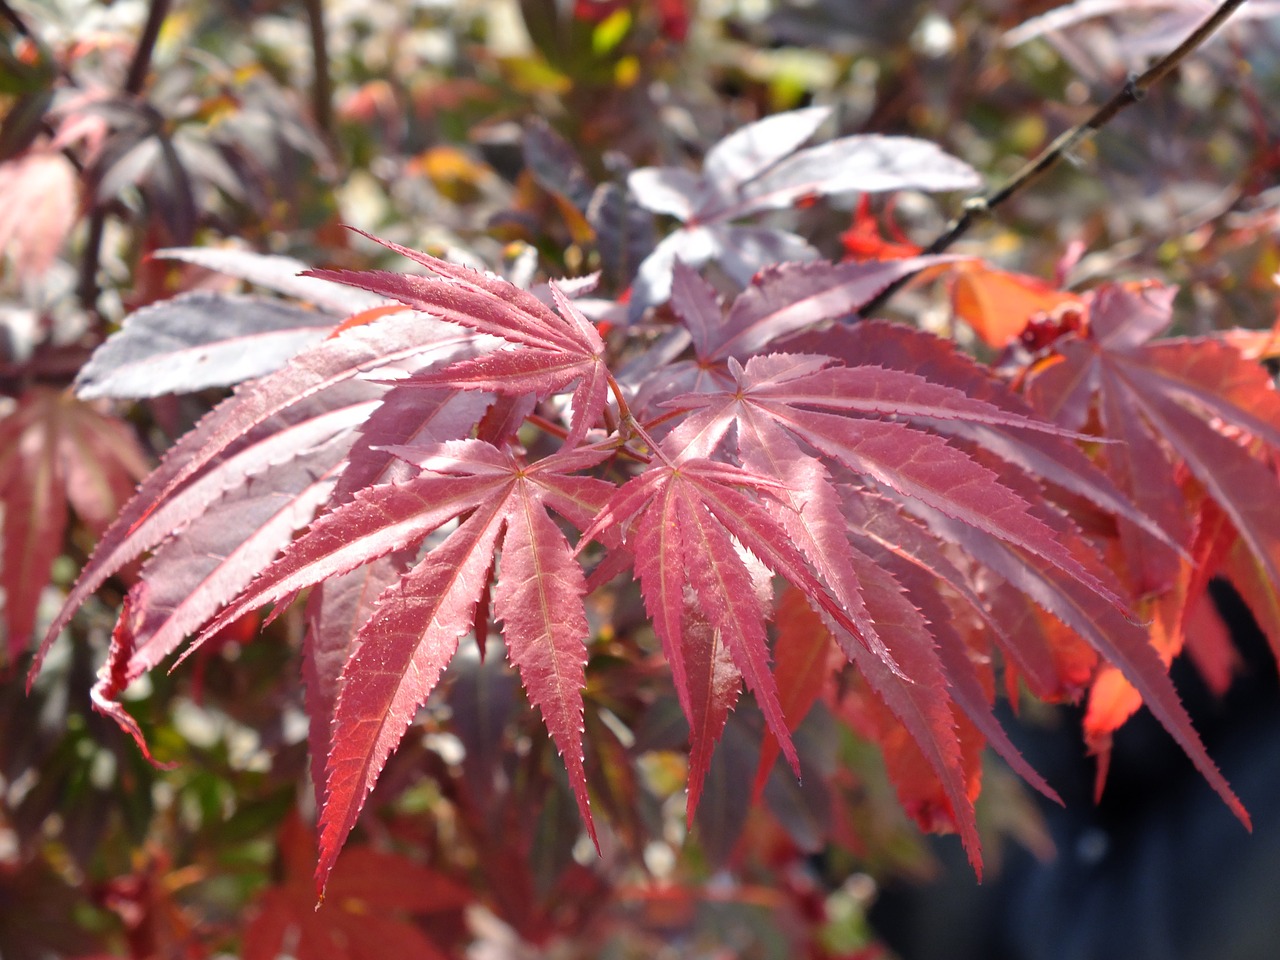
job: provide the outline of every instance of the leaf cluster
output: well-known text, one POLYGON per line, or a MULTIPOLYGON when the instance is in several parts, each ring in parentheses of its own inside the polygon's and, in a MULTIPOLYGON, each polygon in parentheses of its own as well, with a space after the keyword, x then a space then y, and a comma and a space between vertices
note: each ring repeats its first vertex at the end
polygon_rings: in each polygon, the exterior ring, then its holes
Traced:
MULTIPOLYGON (((999 699, 1085 702, 1084 737, 1104 780, 1114 732, 1145 703, 1240 820, 1249 817, 1203 747, 1166 673, 1184 650, 1217 693, 1229 688, 1236 660, 1207 595, 1211 578, 1229 579, 1280 653, 1280 533, 1274 515, 1280 430, 1269 332, 1213 329, 1273 309, 1274 217, 1258 191, 1270 181, 1259 78, 1240 79, 1248 121, 1216 115, 1210 145, 1200 100, 1237 99, 1215 76, 1186 101, 1181 167, 1135 173, 1105 136, 1090 176, 1056 174, 1044 203, 1009 204, 1006 231, 953 257, 919 255, 955 191, 972 191, 1066 120, 1018 90, 1067 84, 1069 65, 1102 87, 1119 63, 1059 41, 1107 5, 1076 4, 1029 22, 1002 47, 983 2, 958 5, 957 34, 990 46, 989 88, 976 94, 956 57, 894 54, 840 3, 782 4, 766 22, 715 21, 682 2, 520 3, 523 31, 474 9, 418 9, 409 30, 361 4, 327 4, 307 50, 277 9, 169 11, 157 0, 132 35, 78 22, 72 4, 0 6, 17 29, 0 78, 0 582, 8 663, 37 644, 30 724, 16 688, 0 690, 0 706, 23 735, 0 751, 0 825, 19 839, 0 881, 74 907, 133 955, 357 956, 375 904, 380 938, 418 956, 452 955, 467 943, 574 942, 715 941, 719 911, 768 913, 795 951, 826 958, 868 941, 865 928, 837 929, 838 896, 801 879, 800 858, 818 852, 861 871, 917 870, 900 823, 958 835, 977 874, 992 846, 975 804, 1007 790, 985 747, 1051 802, 1059 799, 998 721, 999 699), (1224 199, 1172 188, 1167 205, 1138 202, 1160 178, 1241 183, 1224 199), (892 321, 859 316, 908 279, 892 321), (91 877, 77 894, 48 864, 91 877), (315 845, 293 807, 319 811, 315 845), (1018 45, 1042 32, 1060 51, 1018 45)), ((0 950, 84 952, 97 937, 8 939, 0 910, 0 950)), ((1115 127, 1130 144, 1163 137, 1140 107, 1115 127)), ((1142 41, 1162 51, 1185 9, 1142 41)))

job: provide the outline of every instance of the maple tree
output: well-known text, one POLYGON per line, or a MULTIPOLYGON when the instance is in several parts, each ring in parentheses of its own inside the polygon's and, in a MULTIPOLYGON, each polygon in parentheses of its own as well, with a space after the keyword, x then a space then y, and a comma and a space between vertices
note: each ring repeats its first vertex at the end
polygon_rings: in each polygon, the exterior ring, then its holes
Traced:
MULTIPOLYGON (((996 257, 1022 241, 952 245, 1171 73, 1238 6, 1175 4, 1151 32, 1156 62, 1000 183, 980 151, 913 116, 856 124, 816 85, 796 99, 786 70, 720 82, 758 84, 749 111, 716 113, 670 91, 707 25, 689 2, 522 4, 528 53, 492 22, 439 13, 440 30, 485 37, 480 69, 421 88, 392 70, 376 77, 310 4, 310 119, 281 67, 250 65, 235 46, 167 62, 165 30, 212 33, 150 2, 136 43, 87 33, 61 5, 44 16, 0 2, 12 30, 0 128, 0 237, 4 242, 4 406, 0 413, 0 568, 7 664, 30 656, 31 706, 0 692, 5 719, 52 711, 77 690, 118 729, 83 710, 0 750, 4 820, 25 840, 9 876, 48 879, 60 862, 101 878, 90 900, 130 956, 363 957, 373 904, 380 941, 417 956, 455 956, 476 938, 506 944, 680 935, 703 944, 717 908, 767 909, 800 956, 843 957, 871 942, 834 919, 843 902, 795 867, 807 854, 838 849, 893 868, 894 816, 959 838, 975 876, 984 875, 986 748, 1052 803, 1057 790, 1020 751, 1005 714, 1027 701, 1083 703, 1083 738, 1104 789, 1115 735, 1144 704, 1245 827, 1251 817, 1203 744, 1168 674, 1183 652, 1218 694, 1230 688, 1237 659, 1208 592, 1214 578, 1232 584, 1280 657, 1280 480, 1274 330, 1220 329, 1192 317, 1178 290, 1219 290, 1218 258, 1255 256, 1245 289, 1261 326, 1274 310, 1274 217, 1200 222, 1182 250, 1141 261, 1146 281, 1081 242, 1044 241, 1038 260, 996 257), (56 811, 64 853, 33 839, 56 811), (734 886, 708 884, 709 870, 728 865, 734 886), (551 97, 565 107, 552 123, 536 114, 551 97), (401 115, 432 124, 424 140, 401 115), (489 121, 520 116, 516 134, 489 121)), ((1051 12, 1022 4, 1009 49, 1125 10, 1078 2, 1051 12)), ((770 22, 779 38, 803 29, 795 11, 770 22)), ((1251 175, 1264 178, 1276 159, 1258 147, 1251 175)), ((86 957, 101 937, 64 938, 86 957)))

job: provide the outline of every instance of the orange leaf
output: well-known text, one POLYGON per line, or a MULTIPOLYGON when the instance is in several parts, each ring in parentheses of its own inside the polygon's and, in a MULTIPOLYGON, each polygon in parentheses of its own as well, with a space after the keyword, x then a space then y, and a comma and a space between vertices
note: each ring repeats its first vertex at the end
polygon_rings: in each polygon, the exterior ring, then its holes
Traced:
POLYGON ((406 308, 401 304, 395 303, 364 310, 345 319, 333 329, 327 338, 331 339, 348 329, 368 324, 384 316, 404 312, 406 308))
POLYGON ((1034 314, 1052 311, 1066 304, 1080 304, 1080 298, 1073 294, 1056 290, 1042 280, 1031 276, 996 270, 978 261, 956 266, 952 290, 952 305, 956 315, 970 325, 984 342, 993 347, 1002 347, 1019 335, 1034 314))
POLYGON ((1205 593, 1187 612, 1185 650, 1212 693, 1219 697, 1225 694, 1236 672, 1242 664, 1240 655, 1233 644, 1228 628, 1209 596, 1205 593))
MULTIPOLYGON (((823 621, 809 606, 802 593, 794 588, 788 588, 777 605, 776 622, 778 630, 774 651, 775 664, 774 671, 780 703, 788 728, 794 731, 806 717, 833 673, 833 667, 844 660, 823 621)), ((766 729, 761 745, 760 758, 753 788, 753 798, 758 800, 780 751, 776 737, 766 729)))
POLYGON ((409 161, 408 171, 425 176, 441 195, 456 203, 463 204, 473 202, 481 197, 486 184, 494 179, 493 171, 484 163, 458 148, 446 145, 429 148, 409 161))
MULTIPOLYGON (((1183 558, 1176 584, 1151 604, 1149 635, 1166 669, 1183 650, 1193 632, 1197 643, 1189 652, 1212 689, 1224 693, 1234 669, 1235 652, 1206 592, 1208 582, 1238 538, 1234 529, 1215 502, 1206 498, 1199 504, 1193 541, 1190 547, 1191 562, 1183 558)), ((1114 666, 1106 665, 1099 670, 1089 696, 1084 723, 1085 738, 1091 753, 1099 757, 1099 770, 1095 790, 1100 795, 1105 779, 1112 734, 1142 706, 1142 697, 1114 666)))
MULTIPOLYGON (((938 833, 959 832, 959 825, 953 806, 937 773, 909 732, 880 699, 873 694, 859 675, 852 689, 840 702, 837 713, 857 734, 878 746, 884 759, 886 771, 895 788, 902 808, 923 831, 938 833)), ((981 753, 986 741, 964 714, 955 716, 965 788, 970 802, 975 801, 981 791, 981 753)))

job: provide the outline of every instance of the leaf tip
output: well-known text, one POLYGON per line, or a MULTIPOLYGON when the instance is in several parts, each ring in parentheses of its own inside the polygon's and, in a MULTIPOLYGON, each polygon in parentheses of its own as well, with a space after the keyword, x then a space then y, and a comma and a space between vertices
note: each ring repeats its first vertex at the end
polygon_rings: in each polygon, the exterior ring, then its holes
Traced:
POLYGON ((147 761, 158 770, 172 770, 177 768, 177 763, 158 760, 151 752, 138 723, 114 697, 114 692, 110 688, 110 679, 104 678, 96 682, 90 693, 92 706, 95 711, 114 720, 121 729, 130 735, 147 761))

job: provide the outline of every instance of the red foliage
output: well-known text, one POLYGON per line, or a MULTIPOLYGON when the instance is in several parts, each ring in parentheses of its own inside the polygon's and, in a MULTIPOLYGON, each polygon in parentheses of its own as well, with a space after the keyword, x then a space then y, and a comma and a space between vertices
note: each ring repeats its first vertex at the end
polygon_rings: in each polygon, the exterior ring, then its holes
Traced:
MULTIPOLYGON (((771 913, 792 955, 822 958, 866 938, 835 936, 839 897, 804 858, 834 846, 893 859, 891 795, 921 829, 958 833, 976 872, 983 872, 976 809, 987 745, 1036 790, 1058 800, 998 722, 997 699, 1085 702, 1083 733, 1104 781, 1113 733, 1145 704, 1245 825, 1249 818, 1199 740, 1167 674, 1184 651, 1215 694, 1227 691, 1240 660, 1207 595, 1212 577, 1230 581, 1280 656, 1280 400, 1268 366, 1279 356, 1277 329, 1170 338, 1175 288, 1152 283, 1058 289, 1123 264, 1183 278, 1211 330, 1209 309, 1273 297, 1276 213, 1258 193, 1273 177, 1260 73, 1239 83, 1253 163, 1225 218, 1172 190, 1168 206, 1067 212, 1080 193, 1062 177, 1061 202, 1002 204, 1031 181, 935 206, 923 193, 984 190, 983 173, 911 131, 940 132, 990 175, 1041 138, 983 3, 922 23, 909 53, 880 47, 841 3, 775 5, 764 18, 704 11, 696 45, 682 50, 698 5, 687 0, 526 0, 497 17, 482 4, 421 11, 405 44, 393 16, 358 24, 373 61, 312 31, 258 30, 277 3, 239 4, 228 18, 177 17, 153 0, 141 31, 118 32, 116 10, 78 25, 62 5, 0 5, 13 35, 0 107, 0 659, 13 663, 42 629, 31 680, 59 636, 32 723, 0 688, 3 771, 0 954, 84 955, 96 940, 4 921, 99 909, 93 928, 133 956, 368 957, 389 947, 406 956, 560 951, 559 937, 599 947, 617 930, 690 946, 722 903, 771 913), (1009 217, 987 252, 1044 264, 1069 222, 1072 240, 1051 284, 968 257, 931 255, 955 230, 921 249, 894 222, 898 196, 918 229, 953 210, 1009 217), (910 279, 899 313, 941 296, 997 362, 988 366, 916 327, 861 316, 871 302, 910 279), (340 227, 340 212, 442 245, 431 255, 377 240, 410 271, 366 270, 368 245, 340 227), (992 59, 972 91, 951 88, 956 36, 992 59), (308 752, 317 839, 292 810, 308 752), (846 231, 822 207, 835 195, 858 196, 846 231), (185 763, 160 780, 146 739, 185 763), (194 671, 135 682, 193 654, 194 671), (306 250, 323 268, 251 249, 306 250), (81 710, 64 686, 93 683, 81 710), (300 646, 302 686, 283 658, 300 646), (94 638, 107 654, 92 683, 94 638), (684 856, 682 814, 698 842, 684 856), (310 95, 286 85, 314 72, 310 95)), ((1119 42, 1055 47, 1091 86, 1136 51, 1119 42)), ((1229 135, 1165 151, 1207 184, 1227 166, 1229 135)), ((1068 29, 1090 11, 1076 2, 1005 34, 1005 44, 1068 29)), ((1144 42, 1174 41, 1163 19, 1144 42)))
POLYGON ((587 591, 628 569, 638 583, 691 731, 689 816, 692 821, 713 756, 744 681, 782 753, 799 769, 791 732, 823 688, 827 650, 837 649, 860 670, 854 725, 883 748, 904 804, 924 826, 958 828, 977 870, 981 862, 973 812, 980 744, 989 742, 1047 793, 990 717, 995 681, 954 621, 984 622, 1015 673, 1044 696, 1071 695, 1091 680, 1095 655, 1111 664, 1097 675, 1090 729, 1099 737, 1117 721, 1097 719, 1106 688, 1119 682, 1152 708, 1239 817, 1248 818, 1202 748, 1164 672, 1180 627, 1155 647, 1130 610, 1131 599, 1161 594, 1160 622, 1181 624, 1234 539, 1222 525, 1201 550, 1171 488, 1177 466, 1221 510, 1271 584, 1277 536, 1268 507, 1277 482, 1258 454, 1280 438, 1280 401, 1259 368, 1217 341, 1146 343, 1169 321, 1168 293, 1105 287, 1091 298, 1085 333, 1060 336, 1027 378, 1030 398, 1058 424, 1037 418, 1013 393, 939 339, 881 322, 809 334, 876 292, 900 267, 881 263, 781 267, 762 275, 726 310, 696 273, 676 267, 672 302, 692 341, 695 360, 624 373, 589 321, 553 283, 548 304, 503 282, 397 246, 436 275, 319 273, 433 314, 364 315, 234 395, 177 445, 107 533, 54 629, 103 578, 176 527, 131 594, 127 629, 115 636, 112 673, 95 692, 103 709, 130 725, 111 697, 201 627, 194 649, 245 614, 366 569, 383 588, 360 601, 355 639, 329 646, 326 606, 312 606, 308 675, 318 678, 314 722, 329 728, 321 793, 321 886, 382 769, 468 632, 493 609, 512 661, 564 760, 581 815, 593 834, 583 753, 587 591), (1118 584, 1074 519, 1113 513, 1125 578, 1118 584), (809 610, 786 615, 771 669, 772 576, 784 579, 809 610), (1071 443, 1099 427, 1127 442, 1102 446, 1098 470, 1071 443), (1200 561, 1176 602, 1168 592, 1188 551, 1200 561), (201 544, 193 565, 166 559, 201 544), (247 464, 274 480, 245 484, 247 464), (553 514, 581 532, 575 548, 553 514), (792 650, 792 629, 809 638, 792 650))

